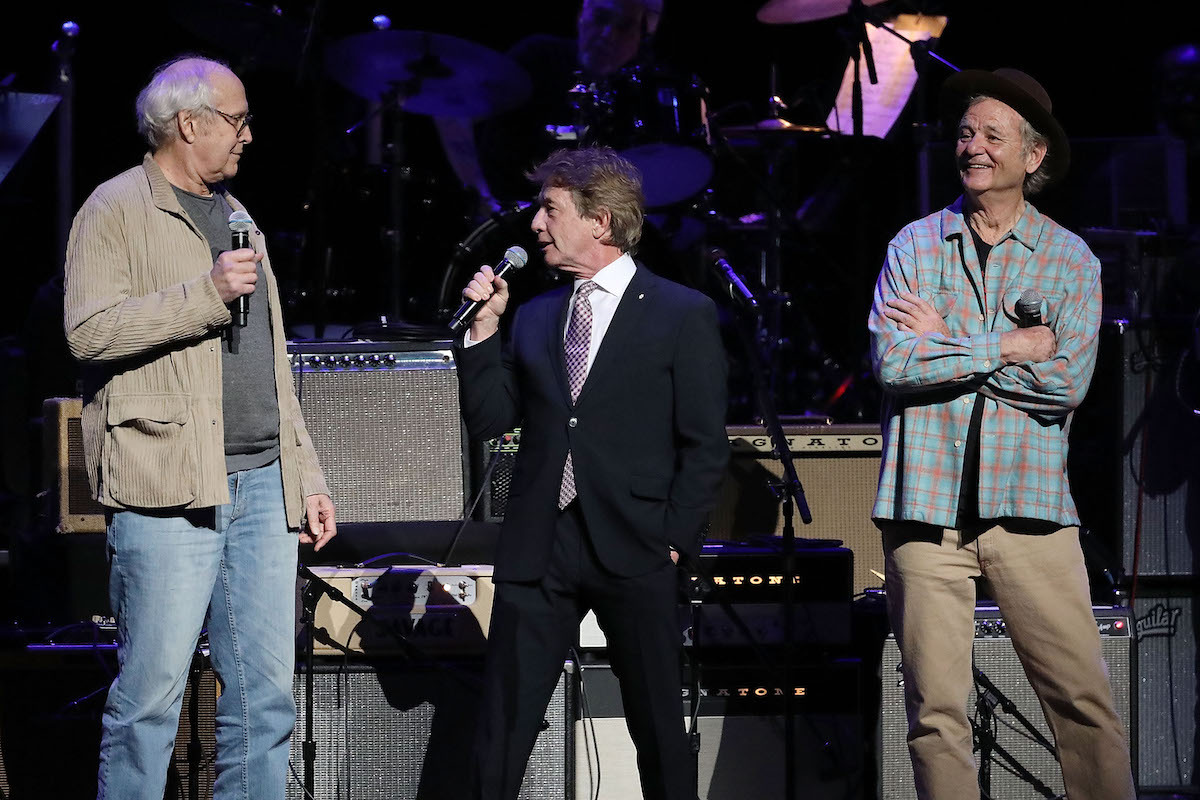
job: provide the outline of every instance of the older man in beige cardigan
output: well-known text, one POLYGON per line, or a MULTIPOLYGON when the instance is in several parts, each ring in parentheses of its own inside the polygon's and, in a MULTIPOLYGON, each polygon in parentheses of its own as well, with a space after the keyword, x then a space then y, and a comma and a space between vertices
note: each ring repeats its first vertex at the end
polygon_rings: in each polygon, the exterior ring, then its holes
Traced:
POLYGON ((283 799, 293 725, 294 587, 298 540, 320 547, 336 534, 333 505, 292 389, 278 291, 260 231, 252 230, 250 246, 228 251, 230 212, 244 210, 224 186, 236 173, 253 131, 244 86, 225 65, 189 57, 163 66, 137 98, 138 123, 151 149, 142 164, 98 186, 76 216, 67 251, 65 326, 70 349, 85 369, 83 428, 86 465, 94 496, 109 509, 110 598, 118 621, 120 671, 109 692, 103 719, 99 774, 99 797, 161 799, 192 651, 206 626, 213 662, 223 688, 217 704, 216 798, 283 799), (244 296, 249 303, 244 325, 235 324, 229 306, 244 296))

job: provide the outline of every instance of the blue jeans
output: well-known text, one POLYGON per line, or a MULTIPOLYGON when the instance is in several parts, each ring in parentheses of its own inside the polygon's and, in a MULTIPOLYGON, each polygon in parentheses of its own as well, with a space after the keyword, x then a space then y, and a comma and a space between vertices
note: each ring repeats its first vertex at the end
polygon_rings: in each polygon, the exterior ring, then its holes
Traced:
POLYGON ((212 661, 222 688, 216 708, 217 755, 214 799, 283 800, 287 778, 290 737, 296 720, 292 691, 295 651, 295 585, 299 539, 286 525, 281 473, 279 463, 228 475, 231 505, 184 511, 114 511, 108 529, 111 605, 117 617, 119 673, 110 690, 104 712, 99 771, 99 797, 114 800, 162 800, 190 662, 201 630, 207 623, 212 661))

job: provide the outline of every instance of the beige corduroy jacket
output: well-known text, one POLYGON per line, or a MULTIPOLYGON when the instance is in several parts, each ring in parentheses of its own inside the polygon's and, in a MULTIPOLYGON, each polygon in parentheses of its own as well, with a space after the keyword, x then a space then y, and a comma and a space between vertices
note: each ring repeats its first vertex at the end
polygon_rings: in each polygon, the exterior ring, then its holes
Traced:
MULTIPOLYGON (((212 260, 209 243, 186 215, 161 169, 148 154, 140 165, 98 186, 76 215, 68 242, 65 279, 65 329, 70 350, 85 366, 85 392, 82 422, 85 462, 93 494, 104 505, 116 508, 198 508, 230 503, 226 476, 222 408, 221 330, 232 320, 211 279, 212 260)), ((280 457, 289 527, 300 526, 305 496, 329 493, 292 388, 278 289, 269 259, 263 258, 270 311, 280 423, 280 457)), ((257 229, 251 236, 254 249, 266 253, 264 237, 257 229)), ((244 208, 227 192, 225 196, 234 209, 244 208)))

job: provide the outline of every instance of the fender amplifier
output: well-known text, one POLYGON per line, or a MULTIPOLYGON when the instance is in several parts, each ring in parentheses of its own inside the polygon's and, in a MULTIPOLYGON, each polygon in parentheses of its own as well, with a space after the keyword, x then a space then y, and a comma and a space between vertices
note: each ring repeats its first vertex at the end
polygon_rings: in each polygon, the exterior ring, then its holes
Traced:
POLYGON ((288 346, 297 397, 337 508, 338 523, 450 520, 462 518, 465 489, 464 436, 459 407, 457 374, 449 343, 291 342, 288 346))

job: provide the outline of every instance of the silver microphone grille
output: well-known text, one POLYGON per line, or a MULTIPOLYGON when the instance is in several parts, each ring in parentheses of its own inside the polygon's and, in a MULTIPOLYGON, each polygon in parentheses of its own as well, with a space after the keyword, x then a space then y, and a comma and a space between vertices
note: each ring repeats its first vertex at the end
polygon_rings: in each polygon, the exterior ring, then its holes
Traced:
POLYGON ((513 269, 518 269, 524 266, 528 260, 528 255, 524 248, 514 245, 506 250, 504 254, 504 259, 507 260, 513 269))
POLYGON ((254 224, 252 219, 248 212, 239 210, 231 213, 228 220, 230 230, 236 232, 248 232, 253 229, 254 224))

